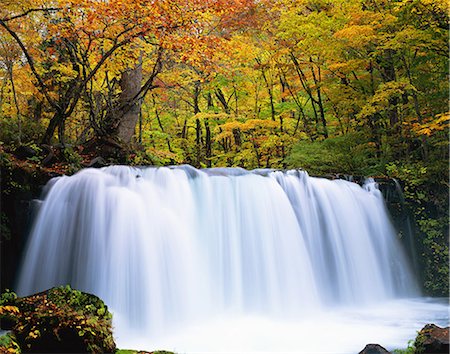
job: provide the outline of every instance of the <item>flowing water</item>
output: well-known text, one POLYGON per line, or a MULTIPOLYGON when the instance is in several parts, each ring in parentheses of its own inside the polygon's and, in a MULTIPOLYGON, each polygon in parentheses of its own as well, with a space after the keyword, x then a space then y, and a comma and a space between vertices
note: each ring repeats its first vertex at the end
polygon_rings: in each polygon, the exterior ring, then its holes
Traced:
POLYGON ((28 243, 18 284, 18 294, 25 295, 64 284, 99 295, 113 311, 116 340, 119 347, 151 350, 159 348, 181 352, 291 352, 346 353, 357 352, 370 342, 377 342, 390 348, 405 346, 423 324, 430 322, 445 325, 448 321, 448 305, 421 298, 415 280, 388 216, 381 193, 372 179, 362 187, 352 182, 309 177, 306 172, 261 170, 250 172, 240 169, 215 169, 197 170, 189 166, 169 168, 137 168, 114 166, 101 169, 85 169, 73 176, 53 179, 50 183, 28 243))

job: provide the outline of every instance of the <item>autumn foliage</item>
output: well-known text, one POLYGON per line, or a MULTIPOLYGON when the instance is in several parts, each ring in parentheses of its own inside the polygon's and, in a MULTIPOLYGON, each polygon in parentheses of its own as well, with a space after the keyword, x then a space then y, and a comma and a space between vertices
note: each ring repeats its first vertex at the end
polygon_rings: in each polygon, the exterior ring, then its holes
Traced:
MULTIPOLYGON (((0 6, 1 118, 2 140, 12 144, 42 143, 81 146, 107 141, 115 148, 131 152, 131 162, 149 164, 189 163, 198 166, 283 167, 297 162, 290 154, 294 145, 349 137, 357 135, 359 139, 357 151, 363 151, 368 161, 375 159, 387 162, 405 158, 428 159, 434 148, 445 154, 447 149, 442 143, 448 122, 447 103, 448 11, 444 1, 413 0, 389 1, 294 0, 227 0, 184 0, 132 1, 110 0, 8 1, 0 6)), ((354 173, 369 166, 352 166, 348 172, 354 173)), ((375 169, 377 173, 384 173, 383 164, 378 164, 375 169)))

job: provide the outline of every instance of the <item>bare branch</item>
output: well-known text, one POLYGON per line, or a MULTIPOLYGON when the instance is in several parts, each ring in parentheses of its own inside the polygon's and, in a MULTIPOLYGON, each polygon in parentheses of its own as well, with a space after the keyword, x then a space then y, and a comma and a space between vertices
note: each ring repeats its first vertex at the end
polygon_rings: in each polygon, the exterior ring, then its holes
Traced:
POLYGON ((53 12, 61 10, 63 8, 38 8, 34 9, 30 9, 22 13, 11 17, 7 17, 2 19, 0 19, 0 21, 6 22, 10 21, 27 16, 29 14, 35 12, 53 12))

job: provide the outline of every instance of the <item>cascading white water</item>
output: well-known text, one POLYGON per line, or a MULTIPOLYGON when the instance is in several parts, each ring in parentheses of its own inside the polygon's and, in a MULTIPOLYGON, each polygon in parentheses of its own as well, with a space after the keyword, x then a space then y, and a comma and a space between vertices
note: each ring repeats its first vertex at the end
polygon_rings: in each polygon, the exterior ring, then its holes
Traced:
MULTIPOLYGON (((260 171, 250 172, 240 169, 217 169, 197 170, 188 166, 173 168, 137 168, 115 166, 101 169, 86 169, 70 177, 61 177, 54 180, 42 205, 27 247, 18 283, 18 293, 24 295, 65 284, 100 296, 113 310, 119 345, 151 345, 164 337, 225 316, 235 320, 247 316, 262 316, 267 320, 295 323, 337 307, 367 308, 383 301, 419 295, 415 282, 390 222, 381 193, 373 181, 368 181, 363 188, 351 182, 310 177, 303 171, 260 171)), ((201 341, 198 346, 177 344, 170 348, 199 351, 203 349, 201 341)), ((251 346, 234 348, 241 351, 252 351, 251 346)))

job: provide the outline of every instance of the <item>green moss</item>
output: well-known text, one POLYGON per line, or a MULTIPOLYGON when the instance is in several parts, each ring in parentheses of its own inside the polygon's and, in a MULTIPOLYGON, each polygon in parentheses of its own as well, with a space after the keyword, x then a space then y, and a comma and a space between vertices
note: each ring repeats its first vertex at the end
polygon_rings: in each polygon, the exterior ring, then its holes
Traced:
POLYGON ((19 345, 17 343, 15 338, 13 334, 9 333, 6 334, 0 337, 0 353, 20 354, 21 352, 19 345))
POLYGON ((96 353, 115 352, 115 345, 112 334, 112 316, 101 299, 93 295, 74 290, 68 286, 64 287, 53 288, 45 292, 22 298, 17 298, 14 293, 6 292, 0 297, 1 315, 7 318, 12 325, 12 330, 22 351, 27 352, 65 352, 70 351, 96 353))
POLYGON ((392 163, 387 166, 387 170, 390 176, 397 178, 404 182, 404 193, 407 206, 412 212, 417 225, 415 231, 418 242, 420 257, 419 261, 422 271, 423 287, 427 295, 436 296, 447 296, 449 291, 449 265, 448 261, 449 251, 448 243, 449 231, 448 227, 449 221, 448 210, 449 206, 448 195, 447 175, 442 173, 443 169, 436 163, 416 162, 418 163, 392 163))
POLYGON ((394 354, 415 354, 416 352, 416 348, 414 344, 414 340, 410 340, 409 342, 408 340, 408 344, 407 348, 403 349, 395 349, 391 352, 394 354))
POLYGON ((9 305, 14 305, 17 299, 18 298, 16 294, 8 289, 6 289, 5 292, 0 295, 0 306, 9 305))
POLYGON ((425 342, 427 338, 424 331, 423 330, 419 332, 414 342, 414 345, 415 349, 414 354, 420 354, 425 352, 424 342, 425 342))

